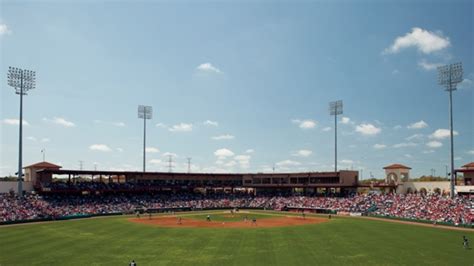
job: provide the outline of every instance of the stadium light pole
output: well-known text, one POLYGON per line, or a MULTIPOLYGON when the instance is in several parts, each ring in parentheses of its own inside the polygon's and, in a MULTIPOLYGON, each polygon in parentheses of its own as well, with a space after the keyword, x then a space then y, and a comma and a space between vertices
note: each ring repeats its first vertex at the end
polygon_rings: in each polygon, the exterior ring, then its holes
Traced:
POLYGON ((463 81, 463 72, 462 63, 457 63, 438 67, 438 84, 446 88, 444 89, 449 92, 449 106, 450 128, 450 146, 451 177, 450 184, 451 194, 451 198, 454 198, 455 179, 454 166, 453 127, 453 113, 452 92, 456 89, 456 85, 463 81))
POLYGON ((337 172, 337 116, 343 113, 343 104, 342 100, 337 100, 339 101, 334 101, 329 103, 329 109, 330 115, 333 115, 334 117, 335 129, 335 172, 337 172))
POLYGON ((138 118, 144 119, 143 120, 144 125, 143 140, 143 172, 147 171, 146 170, 146 120, 151 119, 152 117, 152 107, 150 106, 139 105, 138 108, 138 118))
POLYGON ((18 194, 21 199, 23 196, 23 186, 22 181, 23 177, 22 168, 22 138, 23 116, 23 95, 27 95, 28 91, 35 88, 35 83, 36 75, 35 71, 27 70, 9 66, 7 77, 8 79, 8 85, 14 88, 16 94, 20 95, 20 102, 19 125, 19 140, 18 179, 18 194))

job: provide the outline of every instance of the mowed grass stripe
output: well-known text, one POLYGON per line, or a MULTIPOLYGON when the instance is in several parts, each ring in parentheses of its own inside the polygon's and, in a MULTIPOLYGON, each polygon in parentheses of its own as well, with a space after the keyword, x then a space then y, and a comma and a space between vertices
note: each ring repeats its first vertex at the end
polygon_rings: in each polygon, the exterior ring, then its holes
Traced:
MULTIPOLYGON (((474 233, 454 231, 378 221, 337 217, 326 223, 291 227, 271 228, 235 229, 189 228, 163 228, 133 223, 126 220, 130 217, 112 217, 100 219, 90 219, 0 228, 0 265, 125 265, 133 258, 141 265, 256 265, 367 265, 471 265, 474 261, 474 251, 462 249, 461 235, 467 235, 473 242, 474 233)), ((288 213, 278 213, 284 216, 288 213)), ((270 211, 264 214, 271 215, 270 211)))

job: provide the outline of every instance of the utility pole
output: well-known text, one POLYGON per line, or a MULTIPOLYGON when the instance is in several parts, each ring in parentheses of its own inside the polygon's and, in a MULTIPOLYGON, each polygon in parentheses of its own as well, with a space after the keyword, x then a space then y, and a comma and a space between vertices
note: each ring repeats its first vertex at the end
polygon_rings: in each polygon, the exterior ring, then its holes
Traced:
POLYGON ((188 175, 191 171, 191 159, 193 158, 189 157, 187 158, 188 168, 188 175))

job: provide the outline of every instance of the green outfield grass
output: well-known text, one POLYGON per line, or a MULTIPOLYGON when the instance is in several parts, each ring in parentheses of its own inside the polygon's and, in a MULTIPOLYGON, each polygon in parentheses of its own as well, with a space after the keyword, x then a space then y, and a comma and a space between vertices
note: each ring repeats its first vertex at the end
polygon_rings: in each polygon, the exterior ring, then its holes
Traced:
MULTIPOLYGON (((292 227, 235 229, 227 228, 163 228, 142 224, 131 223, 126 217, 108 217, 106 218, 87 219, 0 227, 0 265, 127 265, 133 258, 140 266, 147 265, 280 265, 284 266, 301 265, 459 265, 473 266, 474 262, 474 249, 464 250, 462 246, 462 235, 467 235, 474 243, 474 233, 362 219, 336 217, 325 223, 292 227)), ((254 212, 256 216, 263 218, 273 213, 254 212)), ((214 218, 224 218, 219 211, 212 214, 214 218)), ((197 218, 202 220, 203 214, 198 214, 197 218)))

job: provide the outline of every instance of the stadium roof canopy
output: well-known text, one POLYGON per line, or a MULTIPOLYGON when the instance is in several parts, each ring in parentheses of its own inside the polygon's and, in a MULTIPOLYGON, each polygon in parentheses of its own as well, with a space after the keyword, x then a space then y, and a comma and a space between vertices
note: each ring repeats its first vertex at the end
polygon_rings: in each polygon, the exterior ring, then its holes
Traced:
POLYGON ((383 169, 413 169, 409 167, 401 164, 393 164, 383 167, 383 169))
POLYGON ((462 168, 469 168, 467 169, 471 168, 474 168, 474 162, 470 162, 470 163, 463 165, 462 168))

